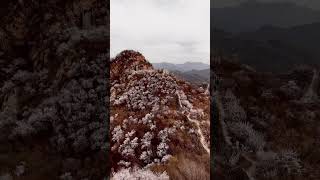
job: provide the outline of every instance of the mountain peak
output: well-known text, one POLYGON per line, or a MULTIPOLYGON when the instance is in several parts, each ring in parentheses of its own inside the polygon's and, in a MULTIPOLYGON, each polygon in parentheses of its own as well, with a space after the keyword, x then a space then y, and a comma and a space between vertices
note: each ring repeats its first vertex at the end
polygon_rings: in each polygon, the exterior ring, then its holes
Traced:
POLYGON ((111 71, 112 71, 111 75, 111 79, 117 78, 118 77, 124 73, 129 71, 136 70, 134 71, 141 70, 148 70, 153 69, 152 65, 150 64, 140 52, 132 50, 125 50, 120 53, 113 59, 111 61, 111 71))

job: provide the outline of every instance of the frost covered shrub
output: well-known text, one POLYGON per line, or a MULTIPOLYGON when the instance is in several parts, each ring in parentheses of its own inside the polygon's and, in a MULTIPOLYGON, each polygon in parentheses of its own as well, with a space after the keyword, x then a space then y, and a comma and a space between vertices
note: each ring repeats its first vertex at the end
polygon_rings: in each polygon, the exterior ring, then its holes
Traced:
POLYGON ((67 172, 63 174, 58 178, 61 180, 73 180, 73 178, 70 172, 67 172))
POLYGON ((116 106, 124 104, 128 109, 133 110, 139 110, 152 109, 158 107, 160 102, 166 104, 169 100, 170 95, 174 94, 177 88, 177 84, 171 76, 161 74, 157 71, 143 70, 137 71, 131 71, 127 72, 128 79, 121 79, 121 81, 125 81, 129 80, 131 81, 127 84, 124 82, 112 82, 111 86, 111 92, 113 92, 110 101, 112 105, 116 106), (142 72, 144 77, 139 77, 142 72), (159 92, 163 96, 158 96, 159 92), (160 97, 164 97, 163 99, 158 98, 160 97), (117 97, 113 95, 118 94, 117 97))
MULTIPOLYGON (((22 115, 18 121, 14 120, 10 136, 12 138, 23 136, 36 135, 41 132, 53 132, 50 138, 51 144, 59 151, 65 148, 71 148, 76 151, 88 149, 95 150, 99 150, 107 146, 107 132, 106 130, 108 117, 107 106, 107 94, 106 67, 107 59, 100 57, 88 59, 84 58, 75 59, 70 65, 69 69, 72 73, 67 72, 69 80, 64 79, 60 73, 65 72, 57 72, 55 81, 50 82, 48 79, 49 72, 45 69, 38 72, 31 72, 24 70, 20 70, 13 74, 10 81, 1 88, 2 92, 11 93, 13 87, 25 93, 14 94, 18 104, 12 104, 16 107, 11 107, 11 110, 15 108, 22 115), (37 104, 28 100, 33 98, 42 100, 37 104), (19 105, 23 107, 18 109, 19 105)), ((4 108, 0 115, 13 114, 4 108)))
POLYGON ((145 150, 147 151, 143 151, 140 156, 139 159, 145 162, 145 163, 149 163, 151 161, 151 157, 153 154, 152 150, 145 150))
POLYGON ((238 99, 237 98, 232 92, 231 90, 227 90, 227 91, 224 98, 225 106, 226 116, 231 120, 235 121, 239 121, 246 120, 247 116, 245 111, 241 106, 238 99))
POLYGON ((169 177, 166 172, 160 173, 155 173, 151 171, 148 169, 128 168, 129 169, 123 169, 117 172, 112 174, 111 180, 126 180, 124 179, 133 180, 169 180, 169 177))
POLYGON ((177 97, 178 95, 179 104, 181 108, 186 108, 190 110, 193 108, 193 105, 189 102, 187 97, 183 91, 181 90, 177 91, 176 92, 177 97))
POLYGON ((151 147, 151 140, 152 140, 154 136, 153 133, 149 132, 147 132, 147 134, 146 132, 141 140, 141 149, 147 149, 151 147))
POLYGON ((15 137, 25 137, 31 135, 35 133, 35 129, 29 124, 22 121, 18 121, 16 122, 16 126, 13 130, 10 136, 14 138, 15 137))
MULTIPOLYGON (((130 160, 130 158, 137 156, 137 158, 143 162, 143 163, 148 164, 153 161, 158 163, 162 162, 166 162, 170 156, 168 153, 169 146, 167 143, 170 141, 169 136, 170 134, 174 133, 174 128, 165 128, 159 131, 157 136, 155 137, 150 127, 150 131, 146 132, 142 137, 137 134, 134 130, 129 131, 124 136, 124 132, 121 127, 122 126, 117 125, 112 131, 112 140, 116 143, 112 147, 112 151, 121 154, 122 158, 126 160, 130 160), (159 140, 159 144, 156 145, 156 152, 153 152, 153 147, 151 143, 154 138, 156 138, 159 140), (138 151, 142 153, 137 154, 138 151)), ((123 165, 122 163, 118 164, 119 165, 123 165)))
POLYGON ((117 164, 121 166, 122 164, 122 166, 129 167, 131 164, 131 162, 127 162, 122 160, 117 163, 117 164))
POLYGON ((172 156, 168 154, 168 155, 163 156, 161 160, 161 162, 168 162, 169 160, 172 156))
POLYGON ((121 130, 121 125, 120 127, 119 125, 115 127, 112 132, 112 141, 114 141, 118 142, 124 137, 124 133, 122 129, 121 130))
POLYGON ((257 155, 260 160, 257 164, 256 171, 256 175, 260 177, 269 178, 280 176, 300 175, 302 173, 303 169, 301 164, 301 160, 299 158, 297 153, 291 150, 283 150, 278 153, 270 152, 258 152, 257 155))
POLYGON ((253 129, 253 127, 250 123, 246 122, 235 122, 233 123, 229 123, 228 125, 231 132, 236 135, 237 138, 240 138, 245 140, 245 145, 252 149, 256 151, 263 149, 266 143, 262 134, 257 131, 253 129))
POLYGON ((161 142, 157 147, 157 155, 160 157, 162 157, 166 155, 167 153, 167 149, 168 151, 169 147, 165 142, 161 142))
POLYGON ((268 99, 272 99, 276 96, 273 95, 272 89, 266 89, 265 91, 264 89, 261 95, 261 97, 263 97, 265 99, 270 100, 268 99))
POLYGON ((301 160, 299 158, 297 153, 291 150, 286 150, 279 152, 276 158, 277 166, 279 167, 279 171, 282 173, 291 174, 301 174, 302 170, 301 160))
POLYGON ((122 156, 126 157, 130 156, 134 157, 135 155, 135 148, 137 148, 139 144, 138 142, 138 138, 133 136, 135 133, 135 132, 133 129, 130 133, 129 131, 125 136, 125 139, 119 147, 118 152, 121 153, 122 156))
POLYGON ((301 95, 302 91, 300 87, 297 85, 295 81, 288 81, 287 84, 284 85, 280 87, 280 91, 284 93, 287 97, 292 98, 297 98, 301 95))

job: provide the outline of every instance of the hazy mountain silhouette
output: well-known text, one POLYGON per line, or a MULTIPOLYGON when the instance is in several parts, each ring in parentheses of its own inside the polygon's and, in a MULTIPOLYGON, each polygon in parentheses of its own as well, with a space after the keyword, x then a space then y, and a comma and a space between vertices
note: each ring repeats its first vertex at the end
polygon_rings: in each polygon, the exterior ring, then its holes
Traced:
POLYGON ((228 33, 224 31, 215 29, 214 31, 213 44, 213 49, 215 53, 221 53, 229 55, 229 56, 236 55, 241 62, 252 65, 261 70, 278 71, 291 68, 295 65, 304 64, 315 65, 319 64, 320 52, 320 47, 317 45, 320 40, 320 35, 317 33, 320 32, 320 23, 314 23, 312 24, 302 25, 289 28, 279 28, 272 26, 265 26, 256 31, 236 34, 228 33))
POLYGON ((236 6, 220 8, 212 8, 211 23, 217 28, 223 29, 230 32, 238 32, 253 31, 265 25, 270 25, 282 27, 288 27, 300 25, 304 24, 308 24, 320 21, 320 11, 292 3, 288 2, 268 2, 246 1, 236 6))
POLYGON ((314 57, 319 57, 320 55, 319 51, 320 49, 318 45, 318 44, 320 40, 320 23, 312 23, 314 24, 309 24, 297 26, 290 28, 279 28, 270 26, 266 26, 261 28, 257 31, 249 33, 242 33, 241 36, 247 39, 265 41, 273 41, 277 40, 278 41, 285 42, 297 48, 307 52, 314 57))
POLYGON ((172 71, 176 76, 193 84, 200 85, 211 82, 210 81, 210 69, 208 68, 209 69, 199 70, 193 70, 184 72, 178 71, 172 71))
POLYGON ((181 64, 176 64, 164 62, 160 63, 153 63, 153 66, 157 69, 166 69, 170 71, 179 71, 184 72, 194 70, 201 70, 210 68, 208 64, 203 63, 199 62, 188 62, 181 64))

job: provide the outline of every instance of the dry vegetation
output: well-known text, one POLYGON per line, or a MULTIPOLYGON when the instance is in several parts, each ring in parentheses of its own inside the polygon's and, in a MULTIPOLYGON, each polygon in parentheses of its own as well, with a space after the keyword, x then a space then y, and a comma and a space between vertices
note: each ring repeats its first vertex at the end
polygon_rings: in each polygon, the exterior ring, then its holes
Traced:
POLYGON ((86 179, 103 179, 108 174, 106 151, 109 147, 107 130, 108 124, 107 99, 108 95, 107 78, 109 55, 109 16, 108 12, 109 3, 103 0, 62 0, 32 1, 15 0, 11 1, 1 1, 0 50, 0 169, 0 180, 4 174, 10 179, 86 179))
POLYGON ((228 171, 227 169, 236 169, 243 168, 246 175, 245 179, 251 177, 257 179, 319 179, 319 169, 315 162, 319 161, 319 156, 315 154, 320 148, 317 138, 319 135, 317 119, 320 117, 317 95, 318 87, 313 88, 312 97, 307 99, 304 98, 312 85, 312 80, 317 74, 313 67, 303 67, 281 75, 262 73, 258 73, 235 62, 225 60, 216 65, 216 73, 220 80, 214 100, 216 104, 218 119, 220 123, 219 127, 224 131, 218 141, 222 146, 215 144, 217 156, 221 159, 216 159, 213 167, 216 175, 220 174, 226 178, 231 177, 239 171, 228 171))
POLYGON ((209 117, 209 95, 202 90, 199 90, 187 83, 177 79, 165 70, 154 70, 149 62, 148 63, 140 53, 132 51, 122 51, 116 58, 111 61, 111 118, 110 131, 113 142, 111 144, 111 165, 114 172, 122 173, 121 169, 138 167, 141 168, 149 168, 155 172, 161 173, 166 172, 171 179, 193 179, 196 177, 209 179, 209 155, 205 150, 199 139, 198 128, 194 123, 189 121, 187 117, 190 114, 192 118, 199 122, 205 122, 206 125, 200 126, 201 130, 205 132, 208 143, 209 117), (191 166, 196 166, 205 167, 201 170, 190 172, 191 166))

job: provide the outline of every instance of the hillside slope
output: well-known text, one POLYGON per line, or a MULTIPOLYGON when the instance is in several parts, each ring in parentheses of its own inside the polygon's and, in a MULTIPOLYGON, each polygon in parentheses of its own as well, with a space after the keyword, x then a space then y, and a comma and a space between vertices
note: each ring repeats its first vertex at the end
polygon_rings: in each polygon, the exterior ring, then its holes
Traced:
POLYGON ((308 66, 300 67, 287 73, 280 74, 260 73, 249 67, 222 57, 223 61, 219 61, 214 65, 215 73, 218 78, 218 88, 213 93, 213 110, 217 121, 212 123, 218 127, 217 140, 213 144, 215 157, 213 165, 214 176, 228 179, 243 175, 243 179, 319 179, 319 166, 318 168, 320 145, 318 140, 319 132, 319 123, 317 120, 320 116, 319 99, 316 98, 319 93, 319 87, 318 70, 313 67, 308 66))
POLYGON ((108 94, 108 75, 109 69, 108 65, 109 57, 109 3, 103 0, 74 0, 22 1, 14 0, 12 1, 1 1, 0 48, 0 161, 0 178, 32 180, 43 179, 102 179, 108 176, 107 152, 109 148, 107 128, 108 124, 107 100, 108 94))
POLYGON ((166 70, 155 70, 149 62, 138 52, 125 50, 111 61, 111 95, 110 99, 111 107, 111 120, 110 129, 112 142, 111 145, 111 165, 117 178, 117 172, 122 173, 121 169, 133 167, 146 167, 155 172, 161 172, 165 171, 171 179, 191 179, 197 175, 201 179, 209 179, 209 146, 210 139, 209 130, 210 126, 209 109, 209 93, 200 88, 196 90, 188 83, 177 79, 166 70), (193 170, 192 172, 189 171, 192 166, 202 167, 193 170))

